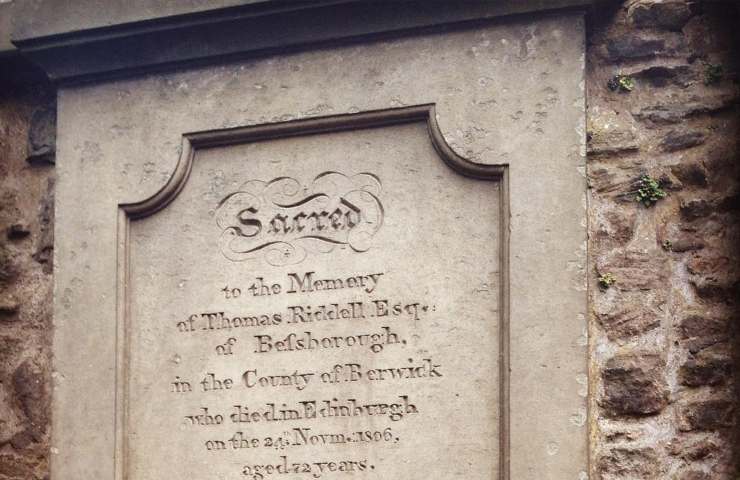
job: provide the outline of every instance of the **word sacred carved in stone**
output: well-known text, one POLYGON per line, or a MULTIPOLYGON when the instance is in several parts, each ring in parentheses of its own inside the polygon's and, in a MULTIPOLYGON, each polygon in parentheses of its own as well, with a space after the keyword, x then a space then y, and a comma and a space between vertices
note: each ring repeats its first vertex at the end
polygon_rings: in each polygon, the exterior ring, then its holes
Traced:
POLYGON ((330 171, 319 174, 306 186, 296 179, 288 177, 279 177, 267 182, 256 180, 247 181, 235 192, 228 195, 220 201, 215 215, 217 224, 222 230, 220 244, 224 256, 233 261, 244 261, 262 256, 268 263, 275 266, 297 264, 304 260, 308 252, 328 253, 338 245, 346 245, 356 252, 364 252, 370 248, 370 241, 383 224, 384 210, 380 200, 381 180, 374 174, 364 173, 348 176, 338 172, 330 171))

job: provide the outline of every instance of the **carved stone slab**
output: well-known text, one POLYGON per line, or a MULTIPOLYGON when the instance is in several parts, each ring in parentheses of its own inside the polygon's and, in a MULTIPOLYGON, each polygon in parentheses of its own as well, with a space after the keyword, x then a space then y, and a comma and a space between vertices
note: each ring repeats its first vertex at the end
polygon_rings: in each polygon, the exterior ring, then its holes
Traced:
POLYGON ((583 117, 583 27, 580 15, 570 13, 294 54, 60 90, 59 106, 54 427, 54 477, 134 480, 176 478, 250 479, 455 479, 586 478, 585 199, 583 117))
MULTIPOLYGON (((497 471, 500 421, 500 342, 506 320, 499 307, 502 293, 501 254, 502 167, 478 168, 434 143, 440 139, 430 118, 431 106, 291 123, 293 137, 281 138, 285 125, 232 131, 234 145, 204 148, 213 137, 203 134, 198 146, 186 150, 187 174, 169 185, 180 194, 164 210, 129 224, 127 297, 131 314, 123 319, 129 336, 123 347, 129 408, 123 422, 127 474, 132 478, 150 478, 155 471, 182 478, 188 475, 258 479, 271 475, 316 476, 397 476, 422 480, 432 471, 444 478, 486 478, 497 471), (187 460, 172 464, 169 452, 174 448, 187 460), (459 234, 471 239, 460 246, 459 234), (317 127, 329 131, 310 134, 317 127), (380 121, 389 125, 366 127, 380 121)), ((159 202, 136 206, 138 216, 161 207, 159 202)))

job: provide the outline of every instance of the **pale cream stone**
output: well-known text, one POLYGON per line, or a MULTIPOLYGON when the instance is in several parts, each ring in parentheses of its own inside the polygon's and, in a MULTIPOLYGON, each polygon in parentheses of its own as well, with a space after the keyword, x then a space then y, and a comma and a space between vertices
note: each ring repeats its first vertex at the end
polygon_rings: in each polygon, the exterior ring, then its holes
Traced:
POLYGON ((586 319, 583 148, 583 23, 578 14, 499 22, 453 31, 306 52, 60 90, 59 105, 55 323, 55 367, 64 380, 55 387, 52 466, 54 478, 143 479, 289 477, 254 465, 306 464, 323 478, 343 478, 351 467, 355 478, 565 479, 586 470, 587 434, 582 417, 586 350, 581 339, 586 319), (233 423, 235 411, 305 410, 304 401, 335 407, 396 403, 392 415, 378 407, 360 408, 357 415, 233 423), (265 437, 301 440, 306 432, 316 435, 370 431, 371 441, 300 446, 266 448, 265 437), (349 318, 290 324, 296 310, 335 303, 349 318), (424 378, 372 380, 375 371, 408 366, 424 378), (238 432, 259 445, 232 450, 229 440, 238 432), (241 318, 233 329, 202 329, 223 319, 241 318), (316 291, 292 293, 311 271, 316 291), (378 318, 377 300, 401 312, 378 318), (271 294, 256 295, 248 288, 260 278, 271 294), (321 348, 296 349, 308 332, 321 348), (224 418, 220 425, 195 425, 209 422, 202 409, 224 418), (272 376, 284 376, 281 387, 259 386, 272 376), (316 238, 295 233, 301 226, 316 238))

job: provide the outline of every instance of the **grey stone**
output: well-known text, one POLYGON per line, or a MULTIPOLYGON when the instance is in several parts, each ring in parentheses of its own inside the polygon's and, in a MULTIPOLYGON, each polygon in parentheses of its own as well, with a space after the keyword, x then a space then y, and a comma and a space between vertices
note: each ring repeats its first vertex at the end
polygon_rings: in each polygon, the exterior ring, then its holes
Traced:
POLYGON ((56 109, 52 107, 42 107, 34 112, 31 118, 29 132, 27 160, 33 164, 55 164, 56 140, 56 109))
POLYGON ((635 59, 648 57, 652 57, 665 51, 667 47, 665 39, 661 37, 655 37, 645 36, 633 33, 625 33, 612 38, 607 43, 606 48, 608 53, 609 59, 613 61, 635 59))

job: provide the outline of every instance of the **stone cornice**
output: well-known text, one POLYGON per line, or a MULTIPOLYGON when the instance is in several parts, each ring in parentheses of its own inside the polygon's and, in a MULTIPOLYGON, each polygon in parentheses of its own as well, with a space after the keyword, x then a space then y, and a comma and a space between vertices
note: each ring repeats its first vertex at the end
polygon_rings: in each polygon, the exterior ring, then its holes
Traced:
MULTIPOLYGON (((110 13, 96 13, 88 20, 71 15, 89 0, 54 1, 54 7, 43 8, 44 0, 18 3, 14 11, 14 30, 13 43, 21 53, 40 66, 52 80, 59 82, 91 81, 241 58, 323 46, 338 42, 354 42, 436 28, 449 28, 462 23, 488 20, 496 17, 579 8, 589 5, 592 0, 497 0, 464 2, 429 0, 382 2, 367 0, 330 0, 305 2, 269 0, 242 0, 241 5, 204 10, 203 3, 194 2, 192 7, 176 7, 177 12, 192 11, 170 15, 172 7, 165 2, 152 1, 152 7, 143 12, 133 12, 132 7, 117 3, 110 13), (124 21, 147 16, 144 20, 124 21)), ((97 2, 92 2, 89 8, 102 8, 97 2)), ((228 0, 222 0, 218 5, 229 4, 228 0)))

